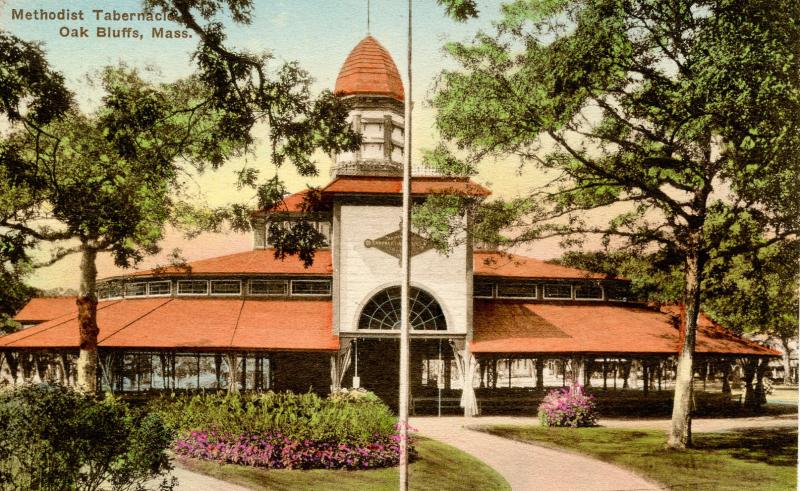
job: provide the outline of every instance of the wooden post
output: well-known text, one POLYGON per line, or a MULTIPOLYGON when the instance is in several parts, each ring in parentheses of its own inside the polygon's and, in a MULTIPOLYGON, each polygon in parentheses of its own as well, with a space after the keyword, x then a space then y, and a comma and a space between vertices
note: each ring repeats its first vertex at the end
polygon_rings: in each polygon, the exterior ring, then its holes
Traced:
POLYGON ((663 360, 659 360, 657 369, 658 371, 658 391, 661 392, 662 390, 662 378, 663 364, 663 360))
POLYGON ((722 366, 722 393, 726 394, 730 394, 731 392, 730 380, 731 364, 729 360, 724 360, 722 366))
POLYGON ((241 380, 241 391, 247 391, 247 353, 242 353, 241 380))
POLYGON ((511 358, 507 358, 508 382, 508 384, 509 390, 512 386, 512 375, 511 377, 512 362, 511 358))
POLYGON ((215 353, 214 356, 215 371, 216 389, 221 389, 221 376, 222 354, 220 353, 215 353))
POLYGON ((231 352, 226 354, 226 360, 229 368, 228 385, 227 389, 229 393, 238 392, 238 383, 237 381, 239 372, 238 367, 238 358, 236 353, 231 352))
POLYGON ((614 390, 617 390, 617 381, 618 371, 619 359, 616 359, 614 364, 613 375, 613 386, 614 390))
POLYGON ((649 370, 649 361, 642 360, 643 385, 643 393, 646 398, 649 394, 650 377, 649 370))
POLYGON ((602 371, 603 377, 603 389, 607 391, 607 358, 604 358, 603 361, 602 371))
POLYGON ((544 389, 544 378, 543 374, 544 370, 544 360, 540 357, 536 359, 536 363, 535 367, 536 371, 536 389, 544 389))
POLYGON ((198 352, 196 355, 196 389, 200 390, 200 355, 198 352))

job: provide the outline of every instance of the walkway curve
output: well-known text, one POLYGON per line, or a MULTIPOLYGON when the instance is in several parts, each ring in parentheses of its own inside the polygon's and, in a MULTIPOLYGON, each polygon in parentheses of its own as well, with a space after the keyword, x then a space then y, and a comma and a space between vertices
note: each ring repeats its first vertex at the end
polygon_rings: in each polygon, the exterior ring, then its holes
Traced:
POLYGON ((170 475, 178 477, 178 485, 174 489, 178 491, 251 491, 250 488, 244 487, 217 479, 209 476, 192 471, 180 466, 180 464, 177 460, 173 460, 174 467, 170 475))
POLYGON ((421 435, 432 438, 460 449, 481 460, 502 475, 514 490, 526 491, 541 490, 648 490, 661 489, 658 485, 619 467, 584 456, 512 440, 469 429, 468 425, 491 424, 493 418, 481 418, 469 419, 458 417, 411 418, 410 423, 421 435))

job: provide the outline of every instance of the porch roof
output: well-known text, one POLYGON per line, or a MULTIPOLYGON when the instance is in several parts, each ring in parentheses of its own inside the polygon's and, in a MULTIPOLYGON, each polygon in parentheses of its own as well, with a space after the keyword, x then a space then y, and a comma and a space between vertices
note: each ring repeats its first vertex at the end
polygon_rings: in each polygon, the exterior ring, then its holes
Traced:
POLYGON ((76 297, 38 297, 32 299, 14 316, 14 320, 22 323, 47 321, 66 314, 77 312, 76 297))
MULTIPOLYGON (((666 355, 679 353, 680 333, 674 316, 645 307, 625 305, 591 304, 568 305, 558 304, 476 301, 474 315, 474 332, 471 347, 474 353, 546 353, 649 354, 666 355)), ((696 353, 703 354, 742 356, 780 356, 778 352, 751 341, 736 336, 703 315, 698 323, 696 353)))
MULTIPOLYGON (((332 310, 330 300, 268 300, 205 298, 149 298, 106 301, 98 303, 97 323, 100 329, 98 346, 108 348, 225 350, 320 351, 336 351, 339 346, 339 339, 332 334, 332 310)), ((51 320, 0 338, 0 348, 18 349, 35 348, 79 348, 77 313, 73 310, 51 320)))

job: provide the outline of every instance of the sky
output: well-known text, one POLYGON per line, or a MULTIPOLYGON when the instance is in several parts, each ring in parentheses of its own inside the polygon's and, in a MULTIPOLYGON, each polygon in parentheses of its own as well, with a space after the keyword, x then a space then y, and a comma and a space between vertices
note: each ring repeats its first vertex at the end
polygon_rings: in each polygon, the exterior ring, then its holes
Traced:
MULTIPOLYGON (((86 77, 104 66, 121 63, 147 70, 153 80, 168 81, 189 75, 194 69, 191 55, 197 44, 197 38, 173 39, 153 38, 153 29, 175 30, 180 27, 168 21, 148 22, 113 20, 127 13, 141 12, 139 0, 104 1, 100 0, 0 0, 0 27, 26 40, 41 42, 52 67, 64 74, 68 87, 75 92, 82 109, 89 111, 97 104, 101 94, 87 84, 86 77), (38 20, 25 18, 41 16, 40 9, 68 19, 38 20), (115 30, 119 38, 97 37, 102 30, 115 30)), ((348 53, 367 33, 367 0, 255 0, 252 24, 244 26, 226 22, 229 46, 254 52, 270 52, 276 61, 295 60, 315 78, 314 90, 333 89, 338 72, 348 53)), ((490 30, 492 21, 499 18, 500 1, 480 1, 480 17, 460 24, 448 18, 434 0, 414 0, 414 75, 414 155, 418 158, 420 149, 433 147, 438 141, 433 123, 436 112, 426 104, 441 70, 455 67, 441 49, 446 41, 468 41, 478 30, 490 30)), ((371 0, 370 33, 392 53, 406 84, 406 3, 398 0, 371 0)), ((204 234, 190 242, 170 229, 163 245, 164 254, 148 258, 138 267, 146 268, 166 262, 166 253, 178 247, 187 261, 248 250, 252 243, 248 234, 204 234)), ((492 188, 495 196, 508 198, 522 194, 543 182, 542 174, 528 167, 520 169, 520 161, 508 159, 484 161, 475 180, 492 188)), ((232 161, 219 171, 197 176, 189 187, 197 200, 215 206, 233 202, 247 202, 253 196, 235 190, 233 174, 244 162, 232 161)), ((76 288, 78 280, 78 258, 73 256, 34 273, 29 282, 40 288, 76 288)), ((329 181, 330 158, 319 155, 320 176, 302 179, 285 167, 279 172, 292 192, 310 185, 321 186, 329 181)), ((556 241, 530 245, 521 251, 535 257, 550 258, 560 255, 556 241)), ((121 273, 107 256, 98 259, 99 277, 121 273)), ((257 149, 255 157, 248 157, 248 165, 255 165, 268 174, 275 171, 257 149)))

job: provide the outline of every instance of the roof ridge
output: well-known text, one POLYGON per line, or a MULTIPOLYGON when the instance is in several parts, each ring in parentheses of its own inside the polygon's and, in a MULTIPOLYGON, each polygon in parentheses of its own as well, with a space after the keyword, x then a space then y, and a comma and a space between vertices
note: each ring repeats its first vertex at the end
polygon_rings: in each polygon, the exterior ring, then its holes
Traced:
POLYGON ((242 314, 244 306, 246 300, 241 298, 241 303, 235 324, 232 332, 230 342, 229 340, 228 346, 231 347, 235 338, 238 329, 242 314))

